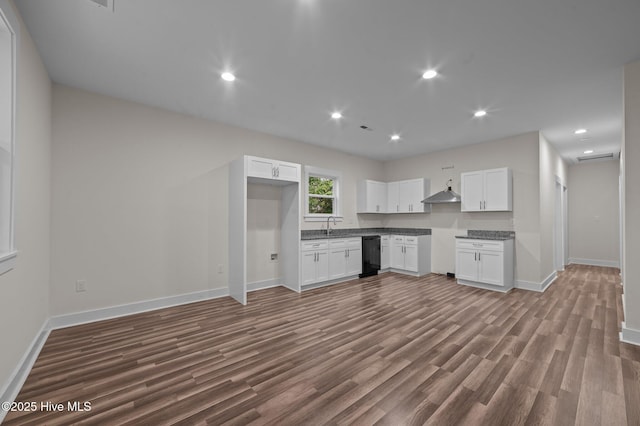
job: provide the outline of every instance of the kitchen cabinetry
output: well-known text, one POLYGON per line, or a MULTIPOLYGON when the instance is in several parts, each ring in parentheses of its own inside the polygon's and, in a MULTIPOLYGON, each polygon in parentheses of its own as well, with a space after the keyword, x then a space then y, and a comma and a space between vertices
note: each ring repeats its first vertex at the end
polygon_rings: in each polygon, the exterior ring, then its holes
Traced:
POLYGON ((499 168, 497 169, 485 170, 463 173, 461 173, 461 211, 466 212, 491 211, 512 211, 512 173, 510 169, 506 168, 499 168))
POLYGON ((387 213, 387 184, 384 182, 369 180, 364 180, 359 182, 358 181, 357 202, 357 213, 387 213))
POLYGON ((423 213, 431 211, 431 205, 420 202, 428 196, 430 192, 430 183, 428 179, 424 178, 413 179, 386 183, 369 180, 360 181, 358 184, 358 194, 357 213, 423 213))
POLYGON ((301 178, 301 166, 298 164, 275 160, 262 158, 258 157, 248 156, 248 165, 247 176, 251 177, 292 182, 300 182, 301 178))
POLYGON ((474 239, 456 239, 456 277, 459 283, 478 286, 501 291, 506 291, 513 287, 514 277, 513 239, 501 241, 474 239))
POLYGON ((390 239, 389 235, 382 235, 381 238, 381 252, 380 257, 381 255, 380 269, 383 270, 390 268, 390 239))
POLYGON ((390 268, 396 270, 409 272, 419 276, 429 273, 431 264, 430 262, 431 256, 430 250, 431 244, 430 245, 431 238, 429 235, 423 236, 411 236, 391 235, 389 238, 390 268))
POLYGON ((430 189, 429 180, 424 178, 414 179, 387 183, 387 200, 388 202, 387 213, 422 213, 431 211, 431 205, 420 202, 429 195, 430 189))
POLYGON ((303 241, 301 244, 301 284, 306 285, 329 280, 329 257, 328 240, 314 240, 312 241, 303 241))
POLYGON ((348 239, 341 239, 329 240, 329 280, 337 279, 347 276, 359 275, 362 271, 362 238, 350 238, 348 239))

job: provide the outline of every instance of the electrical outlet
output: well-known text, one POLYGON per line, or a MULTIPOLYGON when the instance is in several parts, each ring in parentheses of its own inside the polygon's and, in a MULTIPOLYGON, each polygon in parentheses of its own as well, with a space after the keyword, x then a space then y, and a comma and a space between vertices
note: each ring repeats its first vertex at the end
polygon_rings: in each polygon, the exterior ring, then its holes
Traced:
POLYGON ((277 262, 278 256, 278 254, 276 253, 271 253, 270 258, 271 261, 276 262, 277 262))
POLYGON ((86 290, 86 280, 77 280, 76 283, 76 292, 85 292, 86 290))
POLYGON ((219 264, 217 270, 218 268, 218 274, 222 274, 223 272, 223 265, 221 264, 219 264))

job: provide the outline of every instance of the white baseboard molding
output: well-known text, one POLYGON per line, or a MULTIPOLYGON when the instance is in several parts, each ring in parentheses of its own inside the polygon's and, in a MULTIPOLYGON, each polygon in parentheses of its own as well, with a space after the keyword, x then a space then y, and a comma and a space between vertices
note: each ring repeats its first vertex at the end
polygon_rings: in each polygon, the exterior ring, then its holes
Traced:
POLYGON ((620 333, 620 340, 623 342, 635 345, 640 346, 640 330, 637 330, 626 327, 625 322, 622 322, 622 330, 620 333))
POLYGON ((461 279, 457 279, 457 284, 464 285, 472 287, 477 288, 494 291, 502 293, 508 293, 514 287, 506 287, 493 285, 472 281, 461 279))
POLYGON ((165 308, 206 300, 219 298, 229 296, 229 292, 227 288, 213 289, 191 293, 155 299, 110 307, 75 313, 55 316, 50 319, 50 325, 51 329, 57 329, 109 319, 165 308))
POLYGON ((619 269, 620 265, 619 261, 611 260, 588 259, 580 258, 569 258, 569 264, 577 264, 593 266, 610 267, 615 267, 619 269))
POLYGON ((529 281, 521 280, 515 280, 515 288, 531 291, 539 292, 543 292, 554 282, 557 277, 557 271, 553 271, 544 281, 538 283, 529 281))
POLYGON ((344 277, 332 280, 306 285, 302 287, 302 291, 304 291, 319 288, 328 286, 348 281, 358 279, 358 275, 354 275, 352 276, 344 277))
MULTIPOLYGON (((0 394, 0 401, 5 402, 13 402, 17 396, 28 376, 51 330, 50 326, 50 322, 47 318, 44 323, 25 353, 22 357, 6 383, 2 387, 0 394)), ((0 408, 0 424, 8 412, 0 408)))
POLYGON ((247 283, 247 292, 250 292, 265 289, 281 286, 282 278, 276 278, 272 279, 247 283))

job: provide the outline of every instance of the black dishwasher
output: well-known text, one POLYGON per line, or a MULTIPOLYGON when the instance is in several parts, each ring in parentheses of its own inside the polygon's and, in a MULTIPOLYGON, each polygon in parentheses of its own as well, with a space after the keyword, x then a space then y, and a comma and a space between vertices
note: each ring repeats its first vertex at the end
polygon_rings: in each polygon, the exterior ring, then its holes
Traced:
POLYGON ((374 236, 362 236, 362 273, 358 276, 362 278, 374 275, 377 275, 378 271, 380 268, 380 235, 374 236))

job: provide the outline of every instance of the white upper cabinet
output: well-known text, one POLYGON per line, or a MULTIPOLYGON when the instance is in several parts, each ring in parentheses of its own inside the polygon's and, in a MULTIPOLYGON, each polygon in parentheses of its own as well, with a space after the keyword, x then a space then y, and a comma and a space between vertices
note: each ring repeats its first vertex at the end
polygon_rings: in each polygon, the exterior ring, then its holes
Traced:
POLYGON ((421 201, 428 197, 430 190, 429 180, 422 178, 409 180, 400 181, 398 191, 399 192, 398 201, 399 207, 398 211, 402 213, 422 213, 431 211, 431 205, 422 203, 421 201))
POLYGON ((359 182, 358 181, 357 202, 357 213, 387 213, 387 184, 384 182, 369 180, 364 180, 359 182))
POLYGON ((301 166, 298 164, 276 160, 250 156, 247 156, 248 165, 247 170, 247 176, 251 177, 294 182, 300 182, 301 178, 301 166))
POLYGON ((465 173, 461 173, 461 211, 466 212, 491 211, 512 211, 512 173, 510 169, 506 168, 500 168, 498 169, 484 170, 465 173))
POLYGON ((387 185, 387 213, 395 213, 400 212, 399 190, 399 186, 400 182, 388 182, 387 185))

